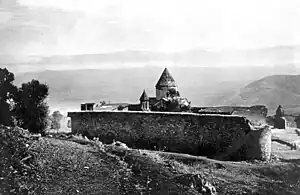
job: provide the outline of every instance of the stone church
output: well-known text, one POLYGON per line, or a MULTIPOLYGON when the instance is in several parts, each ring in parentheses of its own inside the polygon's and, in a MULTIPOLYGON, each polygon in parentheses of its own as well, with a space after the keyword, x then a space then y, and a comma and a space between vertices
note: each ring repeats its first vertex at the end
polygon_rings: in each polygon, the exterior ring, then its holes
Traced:
MULTIPOLYGON (((104 101, 97 103, 85 103, 81 104, 81 111, 86 112, 84 111, 90 112, 91 111, 95 112, 108 111, 136 111, 149 112, 153 111, 158 112, 190 112, 200 114, 210 114, 231 115, 235 115, 247 117, 254 124, 262 124, 266 123, 266 119, 268 110, 265 105, 256 105, 248 107, 238 106, 224 106, 206 107, 192 106, 190 101, 186 98, 181 96, 178 89, 178 86, 167 68, 165 68, 162 73, 157 82, 155 86, 155 95, 149 96, 146 90, 142 91, 141 95, 136 98, 137 102, 136 104, 122 103, 105 103, 104 101)), ((281 121, 280 114, 277 114, 279 117, 281 121)), ((300 115, 298 120, 300 121, 300 115)))
POLYGON ((180 107, 169 110, 169 104, 172 102, 176 102, 182 107, 189 107, 191 102, 189 102, 187 98, 181 97, 179 91, 178 92, 178 87, 174 79, 167 68, 165 68, 162 73, 156 85, 155 84, 156 92, 156 96, 154 97, 149 97, 146 91, 144 90, 141 95, 139 101, 140 99, 140 104, 137 104, 129 105, 128 110, 137 111, 179 111, 183 110, 180 107))
POLYGON ((125 110, 132 111, 182 111, 187 110, 190 106, 191 102, 189 102, 187 98, 181 97, 179 92, 178 87, 174 79, 167 68, 165 68, 162 73, 158 81, 155 86, 156 90, 156 94, 155 97, 149 97, 145 89, 143 91, 139 99, 139 104, 128 104, 124 103, 120 104, 116 103, 110 104, 105 104, 87 103, 81 104, 81 111, 122 111, 120 110, 127 111, 125 110))

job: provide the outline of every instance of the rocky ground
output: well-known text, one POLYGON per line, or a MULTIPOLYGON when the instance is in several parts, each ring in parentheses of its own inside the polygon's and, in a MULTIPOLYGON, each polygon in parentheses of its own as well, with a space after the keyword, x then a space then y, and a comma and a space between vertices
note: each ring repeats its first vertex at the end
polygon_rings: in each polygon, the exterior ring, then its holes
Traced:
POLYGON ((127 148, 124 144, 116 142, 107 146, 96 140, 89 140, 82 137, 65 134, 56 134, 46 137, 31 136, 28 132, 18 129, 9 129, 5 127, 0 127, 0 150, 1 154, 0 167, 0 194, 140 194, 239 194, 300 194, 300 149, 294 147, 293 142, 299 140, 291 129, 286 132, 273 129, 273 156, 272 161, 267 163, 258 161, 244 162, 219 161, 201 157, 157 151, 139 150, 127 148))

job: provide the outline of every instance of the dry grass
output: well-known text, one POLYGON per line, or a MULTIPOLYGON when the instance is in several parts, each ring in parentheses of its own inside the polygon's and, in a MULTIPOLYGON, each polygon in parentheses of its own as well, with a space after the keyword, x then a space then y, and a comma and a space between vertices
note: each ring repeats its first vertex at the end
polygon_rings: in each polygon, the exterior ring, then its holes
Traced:
POLYGON ((300 194, 300 161, 274 161, 270 163, 255 161, 257 162, 235 162, 214 160, 203 157, 199 157, 183 154, 161 152, 145 151, 147 153, 153 154, 151 153, 159 154, 170 167, 177 172, 186 174, 189 173, 199 173, 205 176, 216 188, 222 194, 300 194))
MULTIPOLYGON (((23 167, 19 168, 25 170, 27 174, 12 175, 10 169, 0 173, 0 181, 1 186, 0 194, 6 194, 12 190, 18 194, 140 194, 201 194, 196 188, 192 187, 189 182, 185 182, 177 179, 183 175, 200 174, 217 189, 218 194, 291 194, 295 195, 300 193, 300 160, 288 160, 274 161, 270 163, 258 162, 239 162, 219 161, 210 159, 203 157, 197 157, 189 155, 145 150, 136 150, 114 145, 105 145, 98 141, 92 141, 85 139, 80 136, 64 136, 60 135, 55 138, 48 137, 37 140, 27 140, 29 145, 23 152, 25 156, 30 155, 34 158, 25 164, 30 167, 28 170, 23 167)), ((25 157, 16 158, 12 156, 7 147, 2 147, 2 154, 7 156, 5 162, 2 157, 0 167, 6 167, 15 166, 15 164, 9 164, 11 159, 18 161, 25 157)))

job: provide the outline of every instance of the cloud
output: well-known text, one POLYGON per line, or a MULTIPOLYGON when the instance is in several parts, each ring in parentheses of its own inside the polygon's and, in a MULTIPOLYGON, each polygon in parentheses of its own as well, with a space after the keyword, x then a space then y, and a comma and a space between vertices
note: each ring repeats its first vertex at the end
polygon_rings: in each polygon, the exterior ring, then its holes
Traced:
POLYGON ((11 18, 12 20, 13 14, 12 13, 8 12, 0 12, 0 24, 1 24, 8 22, 11 18))
POLYGON ((60 9, 70 11, 81 11, 89 14, 90 13, 100 13, 98 12, 106 9, 112 5, 120 3, 120 1, 112 0, 100 0, 102 1, 94 0, 85 1, 81 0, 50 0, 52 1, 44 0, 19 0, 20 5, 22 5, 30 7, 43 7, 60 9))
POLYGON ((1 45, 0 54, 18 54, 27 55, 31 54, 42 55, 90 53, 99 53, 125 49, 141 49, 170 52, 184 50, 197 47, 217 49, 232 49, 255 48, 270 46, 300 44, 300 27, 298 23, 300 19, 300 2, 296 0, 247 0, 243 1, 239 0, 157 0, 128 0, 124 1, 118 0, 50 0, 21 0, 17 1, 2 0, 0 4, 3 8, 0 12, 0 31, 1 35, 0 40, 1 45))
POLYGON ((59 9, 43 8, 31 8, 18 5, 20 4, 8 5, 6 4, 4 11, 0 11, 0 15, 7 15, 5 20, 1 19, 0 28, 0 43, 3 47, 0 47, 0 54, 5 55, 42 55, 48 53, 53 53, 57 49, 58 39, 61 35, 67 34, 73 27, 81 16, 80 13, 74 12, 67 12, 59 9))

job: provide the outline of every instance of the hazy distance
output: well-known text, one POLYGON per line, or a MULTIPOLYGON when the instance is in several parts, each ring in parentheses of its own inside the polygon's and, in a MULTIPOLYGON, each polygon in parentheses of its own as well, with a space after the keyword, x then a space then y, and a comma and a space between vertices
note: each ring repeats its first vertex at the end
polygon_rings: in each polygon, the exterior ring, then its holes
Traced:
MULTIPOLYGON (((135 97, 139 96, 143 87, 152 90, 163 68, 168 66, 183 93, 196 105, 207 105, 227 103, 224 99, 239 100, 239 98, 230 98, 226 95, 234 94, 250 83, 266 76, 277 74, 294 75, 300 74, 299 68, 300 56, 300 27, 298 23, 300 19, 300 2, 296 0, 248 0, 244 1, 234 0, 213 0, 209 1, 199 0, 128 0, 124 1, 116 0, 62 0, 58 1, 38 0, 0 0, 0 67, 6 67, 17 75, 16 83, 25 82, 32 77, 41 79, 51 85, 50 104, 56 108, 72 105, 74 108, 81 101, 93 99, 98 100, 104 99, 118 101, 135 101, 135 97), (86 88, 85 98, 79 92, 86 88), (88 76, 93 74, 93 80, 88 76)), ((297 80, 292 79, 291 83, 297 80)), ((252 103, 257 101, 248 101, 252 103)))

